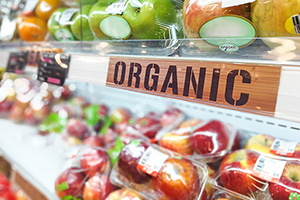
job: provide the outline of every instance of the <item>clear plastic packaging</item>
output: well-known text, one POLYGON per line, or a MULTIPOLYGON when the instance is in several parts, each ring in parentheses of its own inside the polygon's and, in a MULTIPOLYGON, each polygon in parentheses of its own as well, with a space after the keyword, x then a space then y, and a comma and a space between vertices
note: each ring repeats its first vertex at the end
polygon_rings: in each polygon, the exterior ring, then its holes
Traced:
POLYGON ((99 199, 103 200, 113 191, 117 189, 114 185, 110 183, 109 179, 109 175, 111 170, 111 166, 109 158, 105 150, 101 148, 95 147, 85 147, 81 148, 77 155, 71 160, 71 164, 58 176, 55 182, 55 188, 57 196, 61 199, 71 198, 88 199, 99 199))
POLYGON ((208 195, 205 189, 207 183, 208 173, 206 165, 188 159, 175 153, 162 148, 156 145, 151 145, 148 143, 138 140, 132 140, 131 143, 124 146, 119 156, 118 162, 114 167, 111 174, 110 179, 113 184, 131 189, 139 193, 144 199, 173 199, 171 200, 199 199, 203 200, 208 199, 208 195))
POLYGON ((225 157, 220 166, 218 175, 214 182, 214 186, 216 189, 213 199, 218 199, 219 197, 231 199, 240 199, 273 200, 293 199, 298 197, 300 193, 299 182, 299 172, 300 162, 296 159, 283 159, 283 157, 273 156, 264 154, 264 155, 258 153, 258 152, 245 149, 239 149, 241 150, 234 151, 225 157))
POLYGON ((216 162, 225 156, 229 152, 234 148, 235 150, 239 145, 238 134, 236 130, 232 127, 225 124, 218 120, 210 120, 206 122, 202 122, 197 120, 192 120, 182 127, 176 130, 170 132, 161 137, 159 141, 159 145, 163 147, 187 156, 192 159, 197 160, 208 163, 212 162, 216 162))

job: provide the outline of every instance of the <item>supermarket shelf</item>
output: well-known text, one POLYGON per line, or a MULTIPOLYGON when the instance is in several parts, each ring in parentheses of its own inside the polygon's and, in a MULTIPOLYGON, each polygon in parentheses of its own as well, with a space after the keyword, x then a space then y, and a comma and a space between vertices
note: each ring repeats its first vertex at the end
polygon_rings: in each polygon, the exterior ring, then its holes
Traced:
POLYGON ((49 199, 53 200, 58 199, 55 194, 54 183, 56 178, 60 173, 65 159, 65 155, 63 147, 59 141, 60 137, 55 137, 55 135, 51 135, 46 137, 38 135, 36 128, 27 125, 15 124, 8 120, 0 119, 1 132, 0 137, 0 147, 4 157, 12 163, 13 168, 27 180, 31 184, 49 199))
POLYGON ((17 50, 21 47, 30 47, 38 49, 42 47, 49 48, 60 48, 66 53, 89 54, 105 56, 109 56, 113 55, 120 56, 149 57, 179 57, 182 59, 190 59, 225 62, 232 62, 251 63, 277 65, 299 65, 300 57, 300 37, 288 38, 280 37, 282 38, 258 38, 249 46, 240 49, 236 52, 230 53, 222 51, 217 47, 211 46, 202 40, 201 39, 151 40, 124 40, 118 41, 108 40, 88 42, 56 42, 56 41, 28 43, 24 42, 6 42, 0 43, 0 49, 12 51, 17 50))

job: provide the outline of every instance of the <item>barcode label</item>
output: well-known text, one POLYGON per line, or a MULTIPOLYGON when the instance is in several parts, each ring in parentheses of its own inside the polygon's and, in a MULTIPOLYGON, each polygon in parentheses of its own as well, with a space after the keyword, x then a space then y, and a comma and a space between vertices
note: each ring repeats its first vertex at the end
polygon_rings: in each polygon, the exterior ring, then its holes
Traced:
POLYGON ((253 169, 253 175, 270 182, 278 183, 281 176, 283 172, 286 162, 286 161, 277 160, 263 156, 261 154, 257 160, 253 169))
POLYGON ((113 3, 106 8, 105 10, 107 13, 114 14, 122 14, 123 12, 126 8, 125 3, 126 5, 126 0, 120 0, 120 1, 113 3))
POLYGON ((295 149, 297 145, 297 142, 292 142, 286 141, 279 139, 275 139, 272 145, 271 144, 270 152, 275 154, 277 155, 288 156, 292 157, 294 154, 295 149))
POLYGON ((137 167, 140 170, 152 176, 156 177, 163 164, 165 161, 169 156, 151 147, 149 147, 143 155, 140 160, 137 167))
POLYGON ((298 15, 292 16, 293 26, 294 24, 295 33, 298 34, 300 33, 300 14, 298 15))

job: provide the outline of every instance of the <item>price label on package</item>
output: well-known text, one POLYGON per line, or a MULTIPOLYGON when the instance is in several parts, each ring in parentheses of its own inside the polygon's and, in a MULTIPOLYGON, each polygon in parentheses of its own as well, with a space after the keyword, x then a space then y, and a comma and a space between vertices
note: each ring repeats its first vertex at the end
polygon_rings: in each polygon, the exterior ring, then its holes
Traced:
POLYGON ((275 154, 284 156, 288 156, 292 157, 294 154, 295 149, 298 143, 296 142, 291 142, 278 139, 274 139, 276 140, 272 143, 270 150, 270 152, 275 154))
POLYGON ((23 74, 24 72, 25 67, 27 62, 27 56, 28 52, 24 51, 20 51, 22 52, 14 52, 10 53, 10 56, 7 64, 6 71, 6 72, 19 74, 23 74))
POLYGON ((49 83, 61 86, 63 85, 68 75, 69 66, 70 62, 70 55, 66 54, 52 53, 44 53, 41 58, 38 69, 38 80, 40 81, 49 83))
POLYGON ((142 171, 152 176, 156 177, 161 168, 163 164, 169 156, 151 147, 149 147, 145 152, 139 162, 137 168, 142 171))
POLYGON ((278 183, 281 176, 283 172, 286 162, 287 161, 283 161, 270 158, 266 157, 261 155, 257 160, 253 169, 253 175, 260 178, 270 182, 278 183))
POLYGON ((122 14, 123 12, 126 8, 125 3, 126 5, 126 0, 121 0, 119 1, 118 1, 114 3, 113 3, 106 8, 105 11, 112 14, 122 14))

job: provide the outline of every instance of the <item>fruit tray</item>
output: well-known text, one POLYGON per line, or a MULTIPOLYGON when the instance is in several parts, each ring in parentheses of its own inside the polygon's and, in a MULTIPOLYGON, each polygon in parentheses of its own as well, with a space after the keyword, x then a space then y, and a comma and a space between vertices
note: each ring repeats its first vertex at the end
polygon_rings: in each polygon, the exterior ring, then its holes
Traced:
POLYGON ((204 164, 190 160, 174 152, 162 148, 156 145, 150 145, 149 143, 137 140, 132 140, 129 144, 125 145, 120 153, 119 158, 110 175, 110 181, 114 184, 121 187, 129 188, 137 192, 145 199, 159 199, 163 197, 169 199, 207 199, 208 195, 206 191, 208 176, 207 166, 204 164))

